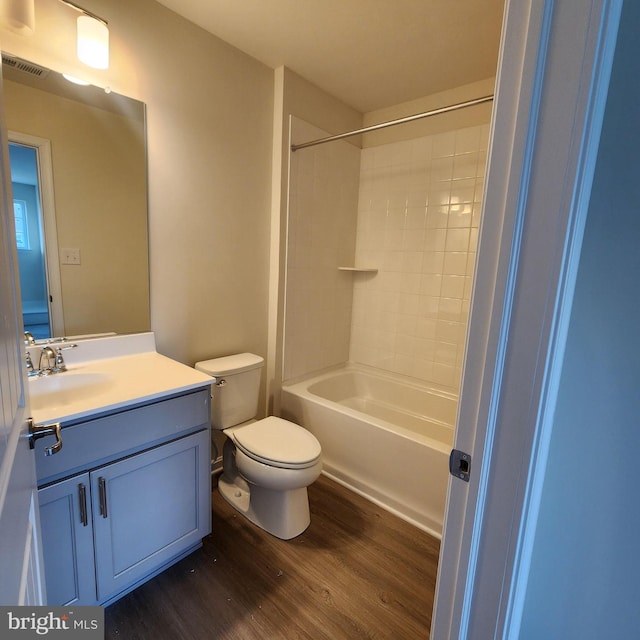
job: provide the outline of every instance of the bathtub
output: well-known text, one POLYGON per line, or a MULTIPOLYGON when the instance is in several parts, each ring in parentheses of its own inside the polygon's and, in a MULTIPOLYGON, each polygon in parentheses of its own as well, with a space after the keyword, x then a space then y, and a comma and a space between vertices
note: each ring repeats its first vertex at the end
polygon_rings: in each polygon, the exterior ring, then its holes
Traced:
POLYGON ((457 396, 433 389, 416 381, 359 365, 349 364, 342 368, 333 370, 303 381, 284 385, 282 389, 281 416, 305 427, 317 437, 322 446, 323 473, 395 514, 437 537, 441 538, 448 478, 448 460, 452 445, 457 406, 457 396))

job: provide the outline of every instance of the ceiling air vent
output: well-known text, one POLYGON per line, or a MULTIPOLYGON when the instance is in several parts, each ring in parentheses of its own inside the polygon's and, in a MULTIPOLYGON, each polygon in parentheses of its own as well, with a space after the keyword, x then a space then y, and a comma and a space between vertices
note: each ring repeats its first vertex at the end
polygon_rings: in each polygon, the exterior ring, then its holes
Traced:
POLYGON ((21 72, 26 73, 32 76, 43 78, 47 76, 50 71, 33 63, 20 58, 2 54, 2 63, 8 67, 21 72))

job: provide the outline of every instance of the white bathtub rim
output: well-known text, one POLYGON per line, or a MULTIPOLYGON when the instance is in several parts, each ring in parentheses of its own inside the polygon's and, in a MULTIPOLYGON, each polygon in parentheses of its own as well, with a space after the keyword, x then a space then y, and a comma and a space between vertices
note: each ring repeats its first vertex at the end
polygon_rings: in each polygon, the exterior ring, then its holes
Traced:
POLYGON ((347 362, 283 381, 282 389, 298 389, 308 387, 311 382, 315 383, 331 378, 340 373, 359 372, 400 383, 416 390, 427 391, 432 394, 453 400, 458 402, 459 394, 439 385, 401 374, 364 364, 349 361, 347 362))
MULTIPOLYGON (((333 377, 339 373, 345 371, 361 370, 362 365, 349 365, 348 368, 342 367, 334 368, 320 375, 292 384, 283 385, 282 392, 301 397, 308 401, 332 410, 337 410, 355 419, 361 419, 365 415, 367 422, 379 428, 393 433, 403 438, 426 445, 440 452, 449 454, 451 450, 451 443, 447 443, 388 422, 380 418, 375 417, 331 400, 326 399, 308 390, 309 384, 318 382, 333 377)), ((431 392, 431 387, 417 385, 415 387, 431 392)), ((365 372, 377 376, 377 369, 370 370, 365 372)), ((454 430, 453 426, 443 423, 441 424, 454 430)), ((441 393, 437 390, 433 390, 434 394, 441 393)), ((396 380, 393 374, 389 378, 396 380)), ((448 394, 454 397, 456 395, 448 394)))
POLYGON ((442 533, 443 523, 435 520, 426 516, 421 517, 416 514, 416 518, 409 515, 408 511, 413 511, 404 504, 398 503, 398 509, 393 506, 396 502, 386 494, 371 491, 371 487, 355 482, 353 477, 346 477, 333 467, 325 464, 321 474, 358 495, 362 497, 395 516, 423 531, 438 540, 442 540, 442 533), (422 522, 423 518, 429 522, 422 522))

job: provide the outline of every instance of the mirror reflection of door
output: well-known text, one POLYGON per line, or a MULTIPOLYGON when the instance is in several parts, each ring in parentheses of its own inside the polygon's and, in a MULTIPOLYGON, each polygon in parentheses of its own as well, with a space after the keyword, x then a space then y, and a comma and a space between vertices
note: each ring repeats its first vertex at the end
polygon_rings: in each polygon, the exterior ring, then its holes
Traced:
POLYGON ((29 331, 36 339, 48 338, 52 336, 49 316, 49 299, 45 263, 45 247, 39 193, 36 149, 14 144, 9 144, 16 236, 24 327, 25 331, 29 331))
POLYGON ((53 283, 49 277, 48 260, 51 264, 53 257, 49 253, 55 254, 55 263, 51 266, 57 273, 57 239, 54 251, 48 251, 47 227, 51 227, 51 222, 47 224, 45 208, 47 198, 43 198, 42 181, 42 171, 52 171, 48 162, 42 162, 40 146, 10 141, 9 148, 20 284, 24 326, 25 331, 29 331, 36 339, 43 339, 62 334, 61 301, 59 278, 53 278, 53 283))

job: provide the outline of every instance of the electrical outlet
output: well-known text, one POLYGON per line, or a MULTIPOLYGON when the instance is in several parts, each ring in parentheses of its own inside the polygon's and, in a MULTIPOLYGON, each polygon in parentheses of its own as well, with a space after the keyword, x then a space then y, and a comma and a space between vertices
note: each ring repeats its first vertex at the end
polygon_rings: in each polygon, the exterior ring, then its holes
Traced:
POLYGON ((60 260, 61 264, 74 265, 81 265, 80 252, 80 248, 62 248, 60 251, 60 260))

